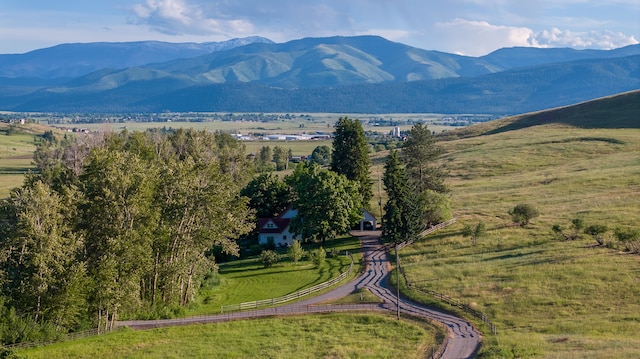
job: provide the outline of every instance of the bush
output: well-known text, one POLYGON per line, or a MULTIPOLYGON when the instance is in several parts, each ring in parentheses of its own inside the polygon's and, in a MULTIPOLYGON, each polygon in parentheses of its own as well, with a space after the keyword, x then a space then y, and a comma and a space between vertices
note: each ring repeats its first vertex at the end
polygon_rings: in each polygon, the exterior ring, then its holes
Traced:
POLYGON ((513 209, 508 212, 511 215, 513 222, 517 223, 521 226, 529 225, 530 220, 538 216, 539 212, 532 206, 528 204, 517 204, 513 209))
POLYGON ((279 256, 275 251, 271 250, 263 250, 260 255, 264 266, 264 268, 268 268, 272 266, 280 260, 279 256))
POLYGON ((326 253, 325 248, 321 247, 319 248, 314 250, 309 253, 310 260, 313 262, 316 267, 320 267, 325 262, 326 258, 326 253))

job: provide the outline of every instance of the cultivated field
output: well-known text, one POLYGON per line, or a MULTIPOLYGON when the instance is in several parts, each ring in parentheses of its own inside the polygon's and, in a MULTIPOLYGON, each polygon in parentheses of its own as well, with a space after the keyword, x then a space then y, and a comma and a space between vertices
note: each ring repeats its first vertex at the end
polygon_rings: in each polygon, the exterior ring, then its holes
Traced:
POLYGON ((610 228, 625 227, 640 229, 640 129, 582 129, 548 125, 442 143, 448 153, 442 160, 450 174, 451 202, 459 223, 401 251, 401 260, 409 280, 419 287, 447 294, 487 313, 498 329, 498 336, 486 335, 482 357, 608 358, 639 358, 640 352, 640 256, 601 246, 588 236, 576 241, 563 241, 554 238, 551 228, 555 223, 569 229, 572 218, 582 218, 586 224, 604 224, 610 228), (508 211, 519 203, 529 203, 539 210, 541 215, 524 228, 513 226, 508 211), (465 223, 474 226, 480 221, 486 222, 488 233, 473 246, 470 239, 460 234, 465 223))

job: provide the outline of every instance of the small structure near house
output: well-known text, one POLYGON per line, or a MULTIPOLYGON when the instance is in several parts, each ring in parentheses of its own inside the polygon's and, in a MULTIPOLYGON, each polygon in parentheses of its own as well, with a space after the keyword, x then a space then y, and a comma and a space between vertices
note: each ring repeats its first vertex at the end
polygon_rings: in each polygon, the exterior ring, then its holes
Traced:
POLYGON ((273 245, 277 247, 287 247, 293 245, 294 235, 290 230, 290 220, 296 216, 297 216, 298 211, 289 207, 276 217, 272 218, 259 218, 258 225, 258 229, 259 233, 258 238, 258 243, 261 245, 273 245))
POLYGON ((377 226, 377 220, 375 216, 370 212, 367 210, 363 208, 363 218, 359 223, 359 230, 362 231, 367 231, 376 230, 377 226))

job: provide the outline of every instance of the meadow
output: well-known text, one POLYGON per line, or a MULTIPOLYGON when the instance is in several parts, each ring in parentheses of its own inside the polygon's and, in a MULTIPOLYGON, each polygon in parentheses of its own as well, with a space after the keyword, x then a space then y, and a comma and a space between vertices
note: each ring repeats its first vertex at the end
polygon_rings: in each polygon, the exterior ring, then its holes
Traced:
MULTIPOLYGON (((582 129, 554 124, 440 143, 448 151, 441 161, 450 174, 451 202, 458 223, 402 250, 400 261, 406 271, 408 280, 417 287, 444 293, 487 313, 498 329, 498 336, 486 335, 480 357, 609 358, 639 358, 640 351, 640 256, 627 253, 614 246, 611 231, 617 227, 640 229, 640 129, 582 129), (554 223, 568 229, 573 218, 582 218, 586 225, 603 224, 609 227, 606 240, 611 246, 598 246, 595 240, 584 234, 581 240, 569 241, 557 239, 551 229, 554 223), (524 228, 514 225, 507 211, 522 202, 538 208, 540 215, 524 228), (463 225, 475 226, 480 220, 486 224, 488 233, 473 246, 470 238, 462 236, 463 225)), ((405 294, 427 302, 431 300, 405 289, 405 294)))
POLYGON ((397 320, 391 316, 380 314, 351 314, 341 313, 337 314, 267 318, 211 324, 170 327, 141 331, 123 330, 95 337, 54 344, 49 346, 17 351, 17 354, 30 358, 99 358, 108 353, 109 358, 306 358, 379 358, 383 357, 424 358, 436 344, 437 329, 425 322, 413 320, 397 320))
POLYGON ((23 184, 24 174, 33 169, 32 158, 40 135, 45 131, 47 127, 30 125, 16 125, 11 131, 9 124, 0 123, 0 198, 4 198, 8 196, 11 189, 18 187, 23 184))

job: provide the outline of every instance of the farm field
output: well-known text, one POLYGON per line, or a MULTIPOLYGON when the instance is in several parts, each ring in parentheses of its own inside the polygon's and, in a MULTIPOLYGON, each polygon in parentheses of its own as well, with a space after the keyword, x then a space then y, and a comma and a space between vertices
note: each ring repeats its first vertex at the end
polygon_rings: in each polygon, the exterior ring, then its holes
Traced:
POLYGON ((24 174, 33 168, 32 161, 33 153, 36 148, 37 137, 43 133, 47 127, 43 126, 33 126, 29 125, 21 126, 15 126, 13 134, 8 132, 10 128, 8 124, 0 123, 0 198, 4 198, 8 196, 12 188, 19 187, 22 183, 24 178, 24 174))
MULTIPOLYGON (((53 127, 70 129, 77 128, 83 128, 93 131, 111 131, 118 132, 125 129, 132 131, 142 131, 155 128, 192 128, 197 130, 216 131, 221 131, 239 134, 301 134, 306 133, 313 134, 317 132, 329 133, 333 131, 333 124, 341 117, 345 116, 363 121, 376 118, 392 118, 400 120, 417 119, 428 121, 436 119, 436 117, 426 116, 396 115, 367 115, 349 114, 345 115, 335 114, 327 114, 313 120, 295 119, 266 122, 248 121, 218 121, 220 120, 202 122, 178 121, 154 122, 128 122, 124 123, 114 122, 78 124, 57 124, 53 127)), ((390 133, 395 126, 377 126, 364 124, 363 129, 367 131, 376 131, 382 133, 390 133)), ((434 132, 441 132, 452 129, 455 127, 443 125, 429 125, 434 132)), ((407 124, 398 126, 403 130, 408 130, 412 126, 407 124)))
POLYGON ((341 314, 268 318, 212 324, 170 327, 141 331, 123 330, 100 336, 18 351, 17 354, 30 358, 96 358, 108 353, 110 358, 178 358, 193 357, 220 358, 322 358, 376 358, 385 357, 424 358, 431 348, 436 345, 437 329, 422 321, 397 320, 393 317, 380 314, 341 314))
MULTIPOLYGON (((585 225, 602 224, 610 228, 604 243, 612 243, 612 230, 617 227, 640 229, 640 129, 581 129, 565 126, 547 125, 490 135, 440 143, 448 151, 442 160, 450 174, 451 202, 458 223, 402 250, 400 262, 404 266, 409 281, 418 287, 444 293, 487 313, 497 328, 498 336, 487 335, 479 357, 610 358, 639 358, 640 349, 640 256, 627 253, 613 246, 599 246, 589 235, 574 241, 557 240, 551 229, 555 223, 569 229, 572 218, 582 218, 585 225), (513 225, 508 211, 519 203, 527 203, 538 209, 540 216, 523 228, 513 225), (461 236, 464 225, 474 226, 481 221, 486 223, 487 233, 474 247, 469 237, 461 236)), ((405 289, 406 294, 425 301, 430 300, 405 289)))

